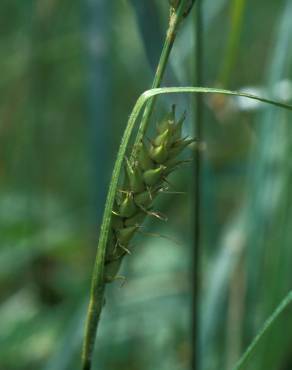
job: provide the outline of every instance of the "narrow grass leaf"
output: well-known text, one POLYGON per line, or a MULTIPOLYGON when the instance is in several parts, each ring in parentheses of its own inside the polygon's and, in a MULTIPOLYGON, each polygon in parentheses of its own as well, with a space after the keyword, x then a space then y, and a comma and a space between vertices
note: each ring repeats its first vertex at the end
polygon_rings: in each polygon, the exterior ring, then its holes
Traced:
POLYGON ((247 349, 233 369, 234 370, 239 370, 243 369, 247 362, 249 358, 256 350, 259 343, 264 337, 273 324, 278 320, 281 315, 290 304, 292 301, 292 291, 290 291, 273 313, 266 321, 261 329, 247 349))

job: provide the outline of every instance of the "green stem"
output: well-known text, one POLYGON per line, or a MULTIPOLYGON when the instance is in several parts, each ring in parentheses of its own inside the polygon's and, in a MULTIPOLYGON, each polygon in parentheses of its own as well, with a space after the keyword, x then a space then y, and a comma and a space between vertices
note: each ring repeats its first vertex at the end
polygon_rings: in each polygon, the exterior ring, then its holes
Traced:
POLYGON ((127 147, 135 124, 140 111, 140 107, 136 104, 130 117, 122 139, 113 171, 108 193, 101 227, 100 234, 91 285, 90 299, 87 316, 82 355, 82 370, 90 370, 91 366, 95 340, 98 325, 104 301, 104 292, 105 288, 104 275, 104 265, 106 248, 110 227, 111 216, 118 184, 120 174, 127 147))
MULTIPOLYGON (((193 242, 192 265, 192 336, 192 347, 191 370, 197 370, 198 366, 198 355, 199 309, 200 270, 201 240, 201 231, 200 224, 202 215, 201 214, 201 151, 197 150, 194 154, 194 165, 193 169, 194 183, 193 211, 194 223, 193 242)), ((203 85, 203 49, 202 38, 203 34, 202 13, 202 0, 197 0, 196 7, 196 53, 195 57, 196 63, 196 85, 200 86, 203 85)), ((202 95, 197 93, 196 98, 196 107, 194 127, 194 135, 200 142, 202 139, 202 124, 203 116, 202 95)))
MULTIPOLYGON (((169 22, 165 40, 161 54, 155 74, 151 89, 152 88, 158 88, 160 85, 167 65, 174 41, 175 40, 178 28, 183 18, 184 11, 185 11, 188 0, 181 0, 176 10, 173 10, 170 14, 169 22)), ((153 98, 148 101, 144 110, 141 122, 141 129, 137 135, 135 140, 134 149, 132 155, 133 158, 136 153, 137 144, 141 141, 147 129, 149 122, 155 103, 156 98, 153 98)))

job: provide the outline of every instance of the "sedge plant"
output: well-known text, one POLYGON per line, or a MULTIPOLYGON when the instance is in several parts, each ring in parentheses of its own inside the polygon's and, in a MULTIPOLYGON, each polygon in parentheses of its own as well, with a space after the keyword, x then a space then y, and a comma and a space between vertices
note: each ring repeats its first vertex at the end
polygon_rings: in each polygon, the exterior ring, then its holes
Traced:
MULTIPOLYGON (((137 101, 130 116, 121 141, 113 171, 105 206, 92 278, 90 300, 88 309, 82 355, 82 370, 91 370, 96 335, 101 313, 104 306, 104 297, 106 285, 117 279, 121 264, 124 257, 133 252, 131 242, 134 236, 140 229, 142 223, 146 217, 162 217, 153 208, 153 203, 156 197, 167 189, 167 176, 178 168, 182 162, 179 158, 179 153, 196 140, 182 136, 182 127, 184 120, 184 116, 176 120, 174 106, 168 115, 161 120, 156 129, 156 135, 146 142, 146 134, 157 95, 165 94, 177 94, 181 93, 196 94, 222 94, 234 96, 240 96, 287 109, 292 110, 292 106, 246 93, 205 87, 179 87, 159 88, 179 26, 188 15, 195 1, 185 0, 171 0, 169 23, 163 48, 151 89, 144 92, 137 101), (142 115, 136 137, 131 148, 129 146, 133 131, 142 112, 142 115)), ((291 293, 281 309, 272 316, 268 326, 275 320, 287 305, 291 303, 291 293)), ((239 370, 248 356, 245 354, 235 369, 239 370)), ((253 351, 257 343, 266 330, 263 330, 252 346, 253 351)))
MULTIPOLYGON (((158 136, 148 151, 143 140, 156 99, 150 99, 146 105, 132 151, 126 165, 127 181, 129 186, 119 194, 117 190, 120 173, 133 126, 128 124, 122 140, 109 189, 101 228, 95 265, 92 278, 91 293, 86 325, 82 356, 82 370, 90 370, 97 327, 104 300, 105 281, 114 279, 125 253, 129 253, 127 246, 138 227, 137 221, 141 222, 152 202, 154 196, 162 189, 161 181, 175 166, 175 157, 183 147, 188 145, 190 141, 178 140, 181 133, 181 123, 175 125, 173 113, 170 120, 166 120, 166 125, 158 127, 158 136), (139 211, 130 215, 136 217, 135 223, 124 219, 124 206, 129 208, 130 204, 139 211), (133 188, 133 177, 140 177, 141 184, 138 193, 136 184, 133 188), (170 152, 179 142, 181 147, 176 149, 176 154, 170 152), (111 231, 111 220, 113 215, 119 225, 112 224, 111 231), (147 167, 143 162, 147 157, 148 163, 147 167), (157 142, 159 135, 165 138, 157 142), (165 162, 173 160, 172 164, 165 162), (141 162, 141 155, 145 157, 141 162), (140 161, 136 162, 139 155, 140 161), (162 156, 160 151, 165 152, 162 156), (156 165, 150 166, 151 162, 156 165), (136 219, 139 213, 139 220, 136 219), (111 236, 111 242, 108 241, 111 236)), ((169 0, 169 21, 164 44, 151 88, 156 88, 160 86, 170 53, 176 37, 179 26, 189 13, 195 0, 169 0)), ((130 214, 128 209, 125 214, 130 214)))

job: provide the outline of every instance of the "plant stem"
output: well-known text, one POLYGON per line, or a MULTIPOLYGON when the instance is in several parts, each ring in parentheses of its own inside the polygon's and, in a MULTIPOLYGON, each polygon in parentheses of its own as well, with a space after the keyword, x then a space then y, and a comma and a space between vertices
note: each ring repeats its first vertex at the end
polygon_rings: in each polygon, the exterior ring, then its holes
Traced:
MULTIPOLYGON (((193 289, 192 296, 192 349, 191 370, 197 370, 198 366, 198 340, 199 318, 199 303, 200 277, 200 265, 201 243, 201 231, 200 224, 202 216, 201 211, 201 151, 200 148, 194 153, 194 167, 193 171, 194 179, 194 227, 193 242, 192 275, 192 285, 193 289)), ((202 27, 202 0, 197 0, 196 9, 196 29, 196 86, 202 86, 203 82, 203 53, 202 36, 203 32, 202 27)), ((197 94, 196 99, 196 109, 194 131, 195 137, 200 141, 202 138, 202 121, 203 117, 202 96, 201 94, 197 94)))
MULTIPOLYGON (((188 0, 181 0, 176 10, 170 13, 169 22, 165 40, 161 54, 155 74, 151 88, 156 88, 160 86, 163 77, 169 58, 171 50, 175 40, 178 28, 183 18, 184 11, 185 11, 188 0)), ((132 157, 134 157, 136 153, 137 144, 141 141, 147 129, 149 122, 155 103, 155 97, 150 99, 147 103, 143 113, 140 129, 136 137, 132 157)))

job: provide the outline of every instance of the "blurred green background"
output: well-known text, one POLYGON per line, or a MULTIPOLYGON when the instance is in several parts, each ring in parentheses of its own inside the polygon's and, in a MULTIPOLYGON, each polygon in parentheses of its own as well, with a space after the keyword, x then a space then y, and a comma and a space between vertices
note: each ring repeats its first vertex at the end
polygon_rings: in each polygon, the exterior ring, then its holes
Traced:
MULTIPOLYGON (((132 107, 140 93, 149 88, 162 45, 168 17, 167 1, 121 0, 117 1, 97 0, 76 1, 62 0, 2 0, 0 7, 0 90, 0 370, 80 370, 80 351, 92 269, 106 190, 121 136, 132 107)), ((292 189, 292 136, 291 113, 243 99, 215 96, 204 97, 202 195, 202 284, 200 298, 200 331, 199 370, 230 369, 270 314, 292 286, 292 189)), ((97 342, 95 369, 160 370, 190 370, 191 344, 191 282, 193 175, 190 166, 182 169, 171 179, 174 191, 187 192, 183 195, 163 195, 156 207, 169 216, 169 222, 148 221, 144 229, 178 240, 179 244, 163 238, 142 236, 136 240, 136 253, 124 261, 123 272, 127 280, 122 288, 118 281, 109 287, 97 342)), ((292 0, 203 0, 204 85, 248 91, 288 102, 292 99, 292 65, 292 0)), ((272 329, 245 368, 253 370, 288 370, 292 368, 292 316, 290 308, 272 329)), ((175 45, 164 81, 165 86, 195 85, 195 7, 182 28, 175 45)), ((153 122, 175 102, 180 112, 188 110, 185 133, 191 135, 194 122, 194 97, 177 95, 159 99, 153 122)))

